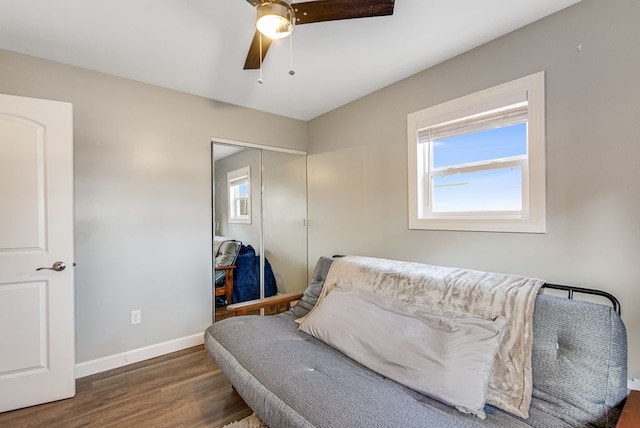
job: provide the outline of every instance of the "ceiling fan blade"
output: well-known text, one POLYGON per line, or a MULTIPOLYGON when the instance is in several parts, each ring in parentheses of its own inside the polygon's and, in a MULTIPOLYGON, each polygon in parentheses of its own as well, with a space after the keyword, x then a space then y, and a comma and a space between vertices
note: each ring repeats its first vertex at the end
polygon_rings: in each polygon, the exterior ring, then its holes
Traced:
POLYGON ((394 5, 395 0, 323 0, 321 1, 311 1, 292 4, 296 18, 296 25, 337 20, 393 15, 394 5))
MULTIPOLYGON (((260 41, 261 33, 256 30, 251 44, 247 56, 244 67, 245 70, 252 69, 259 69, 261 61, 260 56, 260 41)), ((269 37, 262 37, 262 61, 263 61, 270 46, 272 41, 269 37)))

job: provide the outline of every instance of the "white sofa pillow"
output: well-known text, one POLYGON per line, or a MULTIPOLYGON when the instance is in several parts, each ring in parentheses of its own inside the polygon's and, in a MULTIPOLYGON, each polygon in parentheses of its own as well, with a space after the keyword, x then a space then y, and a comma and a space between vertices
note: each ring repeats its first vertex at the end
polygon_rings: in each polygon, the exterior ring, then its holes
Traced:
POLYGON ((501 317, 491 320, 460 314, 445 313, 420 306, 408 304, 384 295, 338 284, 324 299, 301 325, 300 329, 340 351, 366 367, 384 376, 466 413, 471 413, 483 419, 488 380, 495 354, 501 341, 505 319, 501 317))

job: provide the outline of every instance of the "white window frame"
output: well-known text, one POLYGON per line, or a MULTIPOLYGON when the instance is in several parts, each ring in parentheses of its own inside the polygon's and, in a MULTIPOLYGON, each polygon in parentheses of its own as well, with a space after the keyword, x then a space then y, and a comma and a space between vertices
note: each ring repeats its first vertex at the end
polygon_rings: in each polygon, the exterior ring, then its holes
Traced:
MULTIPOLYGON (((409 229, 537 233, 546 233, 545 130, 545 96, 544 71, 412 113, 407 116, 409 215, 409 229), (431 154, 431 144, 420 143, 420 131, 450 123, 518 103, 527 101, 527 156, 497 160, 501 167, 517 166, 522 168, 523 203, 522 211, 460 212, 434 213, 431 209, 430 181, 435 173, 447 175, 446 168, 435 171, 429 171, 429 158, 431 154)), ((468 164, 447 173, 471 172, 496 168, 485 161, 473 164, 468 164)))
POLYGON ((251 182, 250 165, 242 168, 231 171, 227 173, 228 206, 229 223, 244 224, 252 224, 251 195, 251 182), (235 183, 241 180, 246 180, 248 185, 247 209, 248 213, 244 215, 238 214, 238 209, 239 199, 234 197, 234 189, 235 183))

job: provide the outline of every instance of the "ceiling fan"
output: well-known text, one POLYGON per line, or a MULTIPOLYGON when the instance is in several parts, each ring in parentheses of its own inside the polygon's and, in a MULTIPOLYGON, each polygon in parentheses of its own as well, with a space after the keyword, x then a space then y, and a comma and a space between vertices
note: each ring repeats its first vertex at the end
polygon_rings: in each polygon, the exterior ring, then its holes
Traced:
POLYGON ((299 3, 290 3, 285 0, 246 0, 252 5, 256 7, 257 15, 257 29, 254 36, 245 62, 244 69, 259 69, 264 59, 273 39, 286 37, 292 32, 294 24, 299 25, 320 22, 358 18, 393 15, 394 0, 326 0, 310 1, 299 3))

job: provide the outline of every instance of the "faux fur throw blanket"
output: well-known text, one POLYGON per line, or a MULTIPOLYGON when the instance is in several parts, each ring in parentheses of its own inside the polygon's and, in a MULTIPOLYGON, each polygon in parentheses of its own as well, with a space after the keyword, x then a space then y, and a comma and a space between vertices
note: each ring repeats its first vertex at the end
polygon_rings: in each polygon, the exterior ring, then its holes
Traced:
POLYGON ((415 304, 450 312, 464 313, 490 319, 502 316, 507 319, 503 341, 494 361, 487 398, 488 403, 521 417, 527 418, 532 394, 532 373, 531 362, 533 331, 533 313, 536 295, 545 281, 512 275, 484 272, 465 269, 434 266, 416 263, 352 256, 336 259, 331 266, 318 302, 338 283, 382 293, 408 303, 415 304))

